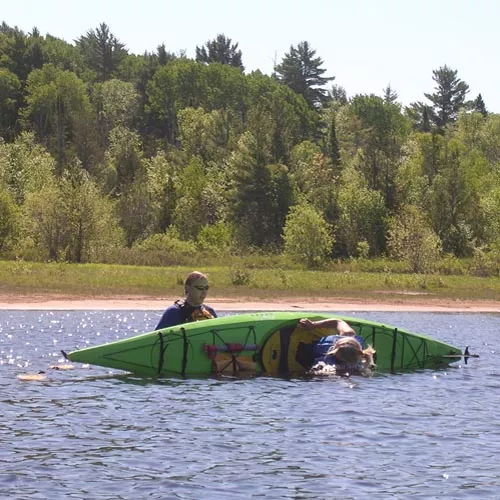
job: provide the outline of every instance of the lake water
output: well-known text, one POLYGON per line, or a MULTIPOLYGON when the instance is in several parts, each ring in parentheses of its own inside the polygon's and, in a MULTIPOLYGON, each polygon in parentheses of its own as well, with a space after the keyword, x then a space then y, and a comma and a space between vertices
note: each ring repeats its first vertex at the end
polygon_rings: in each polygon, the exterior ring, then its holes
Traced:
POLYGON ((500 449, 500 378, 498 346, 500 314, 476 314, 345 312, 339 314, 375 320, 425 334, 481 355, 465 364, 462 360, 442 370, 346 379, 329 378, 301 379, 261 377, 250 379, 143 379, 103 368, 78 366, 70 371, 50 370, 49 365, 64 362, 59 351, 102 343, 155 329, 160 311, 16 311, 0 310, 0 497, 14 499, 274 499, 423 499, 500 498, 500 467, 497 460, 500 449), (46 371, 46 381, 20 381, 17 375, 46 371))

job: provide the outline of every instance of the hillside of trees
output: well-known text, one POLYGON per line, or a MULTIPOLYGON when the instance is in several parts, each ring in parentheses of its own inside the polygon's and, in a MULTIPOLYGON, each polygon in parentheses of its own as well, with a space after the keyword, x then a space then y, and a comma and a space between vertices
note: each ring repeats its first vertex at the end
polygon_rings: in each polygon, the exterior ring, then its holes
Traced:
POLYGON ((389 87, 372 94, 348 96, 348 90, 334 84, 335 75, 328 75, 321 58, 306 40, 291 48, 268 76, 258 71, 245 74, 244 55, 232 40, 221 34, 196 49, 196 59, 169 52, 164 45, 142 55, 131 54, 104 23, 70 43, 34 29, 30 34, 4 24, 0 25, 0 258, 40 261, 107 262, 162 265, 176 263, 179 256, 202 252, 215 255, 262 253, 284 255, 311 269, 334 259, 386 257, 405 261, 413 272, 428 272, 438 260, 471 257, 500 261, 500 115, 488 112, 481 95, 469 96, 469 86, 447 65, 433 70, 434 94, 422 94, 422 100, 404 108, 398 101, 397 89, 389 87))

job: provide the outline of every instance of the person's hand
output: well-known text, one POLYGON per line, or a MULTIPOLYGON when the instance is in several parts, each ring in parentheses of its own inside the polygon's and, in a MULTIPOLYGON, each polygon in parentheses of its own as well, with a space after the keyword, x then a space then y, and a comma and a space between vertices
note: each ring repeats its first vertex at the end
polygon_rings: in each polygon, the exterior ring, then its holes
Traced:
POLYGON ((314 328, 314 324, 311 320, 307 318, 304 318, 300 320, 299 323, 302 327, 308 330, 312 329, 314 328))

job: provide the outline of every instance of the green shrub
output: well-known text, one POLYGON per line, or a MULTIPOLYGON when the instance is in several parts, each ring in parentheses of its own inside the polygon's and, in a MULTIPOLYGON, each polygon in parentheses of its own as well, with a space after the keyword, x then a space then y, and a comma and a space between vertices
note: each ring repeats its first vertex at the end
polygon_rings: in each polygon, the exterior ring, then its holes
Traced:
POLYGON ((462 262, 457 257, 452 254, 447 253, 439 262, 437 266, 438 272, 445 275, 465 275, 467 271, 462 262))
POLYGON ((4 250, 11 245, 16 233, 17 225, 18 209, 11 195, 0 186, 0 250, 4 250))
POLYGON ((285 246, 284 250, 286 254, 296 261, 305 265, 308 269, 320 266, 331 251, 335 240, 329 235, 329 227, 321 214, 312 206, 306 203, 301 203, 290 208, 289 214, 286 219, 283 235, 285 246))
POLYGON ((495 276, 500 276, 500 252, 497 248, 490 249, 476 248, 474 251, 471 264, 471 274, 482 277, 495 276))
POLYGON ((231 230, 229 226, 221 221, 213 225, 207 225, 203 226, 198 235, 197 240, 201 249, 213 255, 223 255, 229 252, 231 245, 231 230))
POLYGON ((251 276, 250 272, 244 270, 236 269, 232 269, 230 278, 233 285, 239 286, 243 285, 247 285, 249 284, 251 280, 251 276))
POLYGON ((18 240, 14 246, 12 251, 16 259, 18 259, 33 262, 49 262, 49 255, 47 251, 43 248, 38 245, 36 245, 34 240, 30 235, 18 240))
POLYGON ((410 272, 417 273, 427 273, 434 270, 441 254, 441 242, 439 238, 430 226, 423 216, 419 208, 409 205, 404 207, 398 215, 390 222, 388 234, 388 249, 391 256, 408 264, 410 272))
POLYGON ((363 259, 367 259, 369 256, 370 251, 370 247, 369 243, 365 240, 358 242, 357 249, 357 254, 358 258, 363 259))
POLYGON ((155 234, 143 241, 133 245, 130 253, 134 264, 139 265, 159 265, 163 266, 178 265, 186 265, 193 264, 193 258, 196 254, 196 246, 194 242, 181 240, 175 232, 171 231, 164 234, 155 234))

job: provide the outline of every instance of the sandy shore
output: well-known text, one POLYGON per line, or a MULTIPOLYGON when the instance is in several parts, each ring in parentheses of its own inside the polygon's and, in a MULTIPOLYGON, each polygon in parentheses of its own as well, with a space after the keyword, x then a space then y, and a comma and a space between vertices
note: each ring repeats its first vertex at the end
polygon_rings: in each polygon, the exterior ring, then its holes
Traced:
MULTIPOLYGON (((336 297, 329 301, 323 298, 318 300, 290 298, 282 298, 262 300, 250 299, 211 298, 206 302, 219 311, 292 311, 296 310, 313 311, 399 311, 432 312, 500 312, 500 301, 464 301, 418 298, 404 299, 393 301, 369 302, 365 301, 361 302, 350 299, 340 300, 336 297)), ((0 309, 7 310, 163 310, 178 297, 155 298, 139 296, 101 298, 103 297, 78 297, 33 295, 25 296, 0 294, 0 309)))

